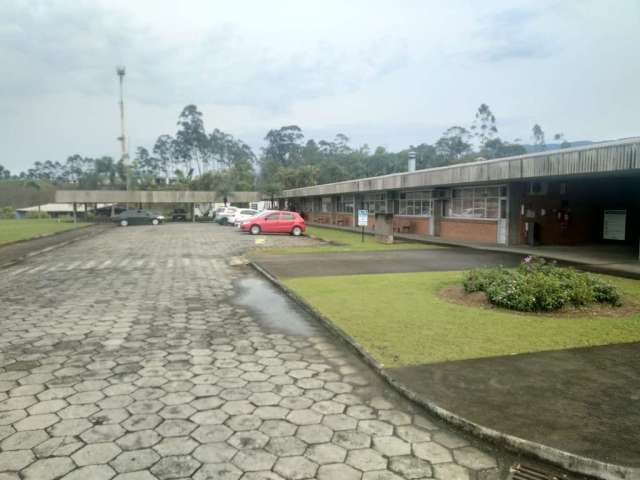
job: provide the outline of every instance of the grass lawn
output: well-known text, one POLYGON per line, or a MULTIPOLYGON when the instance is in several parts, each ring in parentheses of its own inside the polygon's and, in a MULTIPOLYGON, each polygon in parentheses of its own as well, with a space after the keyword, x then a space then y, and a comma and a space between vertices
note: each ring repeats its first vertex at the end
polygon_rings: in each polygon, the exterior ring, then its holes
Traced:
MULTIPOLYGON (((525 315, 451 303, 440 298, 437 294, 441 289, 462 279, 463 272, 423 272, 417 273, 295 278, 285 280, 286 284, 353 337, 381 363, 389 367, 559 349, 636 341, 640 341, 640 314, 623 317, 593 317, 585 318, 525 315)), ((638 297, 640 293, 640 281, 608 277, 608 281, 618 286, 623 294, 638 297)))
POLYGON ((380 243, 375 240, 374 236, 365 234, 363 243, 361 234, 352 232, 320 227, 314 227, 308 226, 306 230, 307 235, 313 237, 332 243, 332 245, 326 245, 299 247, 268 248, 260 250, 260 253, 266 253, 270 254, 277 253, 317 253, 328 252, 332 253, 339 252, 380 251, 416 249, 440 248, 438 246, 411 242, 400 242, 389 245, 380 243))
POLYGON ((0 219, 0 245, 34 237, 45 234, 53 233, 72 229, 87 225, 87 223, 78 222, 77 224, 67 221, 60 221, 53 219, 0 219))

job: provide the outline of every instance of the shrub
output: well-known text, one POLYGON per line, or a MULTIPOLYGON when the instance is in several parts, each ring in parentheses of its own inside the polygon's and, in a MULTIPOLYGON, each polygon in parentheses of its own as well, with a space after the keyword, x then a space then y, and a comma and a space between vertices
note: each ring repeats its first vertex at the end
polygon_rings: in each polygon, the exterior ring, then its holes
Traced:
POLYGON ((15 208, 11 206, 4 206, 0 208, 0 218, 3 219, 12 219, 16 217, 15 208))
POLYGON ((47 219, 51 218, 49 214, 45 212, 31 211, 30 211, 26 213, 25 218, 30 219, 47 219))
POLYGON ((468 272, 463 281, 464 291, 471 292, 484 291, 492 304, 504 308, 522 311, 552 311, 568 306, 578 307, 595 303, 608 303, 615 306, 621 303, 620 295, 615 287, 592 275, 569 268, 562 268, 541 259, 527 257, 518 268, 510 270, 501 267, 477 269, 468 272))

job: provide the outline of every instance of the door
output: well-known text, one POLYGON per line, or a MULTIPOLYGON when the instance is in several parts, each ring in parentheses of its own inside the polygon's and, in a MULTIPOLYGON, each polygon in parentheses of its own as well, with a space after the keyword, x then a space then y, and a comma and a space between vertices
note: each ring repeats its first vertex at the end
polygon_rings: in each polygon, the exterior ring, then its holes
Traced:
POLYGON ((266 216, 265 218, 263 231, 267 233, 278 233, 280 226, 280 213, 273 213, 266 216))
POLYGON ((499 244, 506 245, 508 242, 508 217, 507 198, 500 198, 499 205, 499 215, 497 225, 497 243, 499 244))
POLYGON ((291 213, 280 213, 280 223, 279 228, 281 233, 288 233, 292 230, 295 223, 295 216, 291 213))

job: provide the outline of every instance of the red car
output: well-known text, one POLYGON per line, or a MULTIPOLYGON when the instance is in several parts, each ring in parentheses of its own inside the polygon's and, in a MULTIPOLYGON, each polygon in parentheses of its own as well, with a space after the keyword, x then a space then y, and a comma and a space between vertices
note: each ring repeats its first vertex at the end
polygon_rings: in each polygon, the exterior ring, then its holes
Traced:
POLYGON ((304 232, 306 228, 304 220, 298 213, 287 211, 267 211, 257 216, 252 217, 244 221, 240 226, 241 230, 256 235, 262 233, 289 233, 295 236, 299 236, 304 232))

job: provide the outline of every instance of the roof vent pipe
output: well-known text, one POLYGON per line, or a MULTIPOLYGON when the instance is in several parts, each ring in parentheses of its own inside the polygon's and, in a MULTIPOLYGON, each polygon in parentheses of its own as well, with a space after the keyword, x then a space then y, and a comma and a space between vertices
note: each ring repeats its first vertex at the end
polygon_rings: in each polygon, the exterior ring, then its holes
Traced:
POLYGON ((411 150, 408 154, 408 172, 414 172, 416 169, 416 152, 412 151, 411 150))

